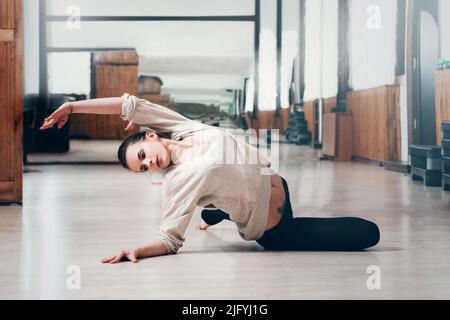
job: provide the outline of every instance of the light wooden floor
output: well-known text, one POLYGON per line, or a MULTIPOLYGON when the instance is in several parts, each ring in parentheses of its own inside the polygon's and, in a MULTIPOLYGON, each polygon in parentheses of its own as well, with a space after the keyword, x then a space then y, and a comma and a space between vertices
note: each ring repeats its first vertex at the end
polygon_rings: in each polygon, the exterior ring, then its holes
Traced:
POLYGON ((44 164, 77 163, 84 162, 82 163, 103 162, 112 163, 116 162, 118 165, 117 155, 117 151, 121 143, 121 140, 96 140, 98 139, 87 140, 71 139, 69 151, 65 153, 33 153, 28 155, 28 161, 30 165, 35 164, 44 164))
POLYGON ((177 255, 144 260, 137 264, 102 265, 99 258, 122 249, 141 244, 151 239, 157 229, 160 213, 160 190, 149 183, 145 176, 127 172, 118 165, 93 166, 36 166, 24 176, 24 206, 0 207, 0 298, 65 299, 79 298, 196 299, 437 299, 450 299, 450 193, 444 193, 438 188, 425 188, 420 184, 411 182, 407 176, 367 164, 323 162, 316 160, 316 152, 307 147, 281 145, 281 173, 290 184, 292 203, 296 215, 313 216, 358 216, 376 221, 381 229, 381 243, 369 252, 351 253, 289 252, 270 253, 262 251, 256 243, 242 241, 229 221, 204 232, 193 229, 199 217, 197 213, 187 233, 187 242, 177 255), (71 265, 78 265, 81 269, 81 290, 69 290, 66 286, 68 275, 65 270, 71 265), (381 272, 381 290, 367 289, 367 267, 377 265, 381 272))

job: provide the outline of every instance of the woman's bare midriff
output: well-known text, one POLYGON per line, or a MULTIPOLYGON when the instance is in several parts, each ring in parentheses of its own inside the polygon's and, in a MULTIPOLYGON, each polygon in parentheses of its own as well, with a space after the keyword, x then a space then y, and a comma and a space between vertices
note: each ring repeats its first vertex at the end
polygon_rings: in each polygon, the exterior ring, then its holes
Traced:
POLYGON ((268 230, 276 226, 280 221, 282 216, 282 210, 284 207, 285 197, 285 193, 281 177, 277 174, 271 175, 271 183, 272 187, 271 192, 269 206, 269 211, 268 218, 265 230, 268 230))
MULTIPOLYGON (((265 230, 271 229, 277 225, 280 221, 282 216, 282 211, 281 211, 284 207, 285 197, 285 193, 281 177, 277 174, 271 175, 271 193, 270 197, 268 218, 265 230)), ((213 208, 215 207, 212 203, 204 207, 213 208)), ((202 220, 205 228, 207 226, 202 220)))

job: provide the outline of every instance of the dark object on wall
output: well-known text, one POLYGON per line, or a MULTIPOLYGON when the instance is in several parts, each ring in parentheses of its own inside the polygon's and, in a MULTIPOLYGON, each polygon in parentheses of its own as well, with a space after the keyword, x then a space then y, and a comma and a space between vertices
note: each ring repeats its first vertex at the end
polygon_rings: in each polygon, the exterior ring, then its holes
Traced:
POLYGON ((410 81, 412 95, 409 100, 410 108, 408 123, 410 136, 408 140, 413 144, 426 145, 432 145, 439 144, 437 123, 436 121, 438 100, 436 100, 437 83, 436 68, 436 62, 439 57, 439 0, 414 0, 412 5, 408 5, 409 11, 407 22, 407 56, 407 65, 411 65, 416 60, 414 68, 411 68, 410 81))
POLYGON ((449 175, 445 174, 443 174, 442 177, 442 189, 445 191, 450 191, 450 173, 449 175))
POLYGON ((450 175, 450 157, 442 157, 442 173, 448 175, 450 175))
POLYGON ((323 124, 322 126, 324 112, 322 107, 323 105, 323 99, 315 99, 312 104, 312 126, 314 131, 311 135, 315 138, 312 142, 312 147, 315 149, 320 149, 322 148, 323 140, 323 124))
POLYGON ((435 74, 436 90, 436 128, 437 144, 440 145, 441 143, 441 139, 450 139, 450 74, 450 70, 445 70, 441 71, 437 71, 435 74), (444 131, 441 129, 445 127, 444 131), (445 137, 441 136, 445 134, 445 137))
MULTIPOLYGON (((326 101, 328 104, 328 99, 315 99, 304 102, 303 109, 305 113, 305 118, 307 122, 310 133, 311 146, 315 149, 322 149, 322 125, 324 110, 323 106, 324 106, 326 101)), ((333 98, 332 105, 335 105, 336 98, 333 98)), ((331 106, 329 108, 331 113, 331 106)))
POLYGON ((442 121, 441 126, 441 132, 440 136, 442 141, 442 189, 446 191, 450 191, 450 134, 450 121, 442 121))
POLYGON ((450 157, 450 139, 442 139, 441 143, 442 145, 442 156, 449 157, 450 157))
POLYGON ((441 148, 438 146, 410 145, 409 148, 410 159, 411 169, 411 177, 413 181, 423 181, 425 186, 441 187, 442 169, 442 163, 441 148))
POLYGON ((39 95, 37 94, 29 94, 24 97, 23 122, 23 163, 26 164, 27 162, 27 156, 30 152, 32 147, 33 147, 34 133, 36 109, 37 104, 39 95))
POLYGON ((248 130, 249 128, 249 126, 244 115, 241 115, 239 118, 239 128, 244 130, 248 130))
POLYGON ((410 145, 409 149, 410 161, 411 166, 427 170, 440 170, 441 166, 441 148, 437 146, 410 145))
POLYGON ((296 111, 292 114, 288 124, 288 126, 285 132, 286 141, 292 143, 299 145, 308 145, 310 142, 310 134, 307 123, 305 119, 305 115, 303 111, 296 111))
POLYGON ((353 115, 350 113, 328 113, 323 116, 323 153, 325 157, 330 157, 338 161, 351 161, 353 154, 353 131, 354 133, 353 124, 353 115))
POLYGON ((441 139, 445 139, 450 140, 450 121, 442 121, 441 128, 441 139))
MULTIPOLYGON (((32 129, 33 134, 29 148, 30 153, 41 152, 61 153, 68 152, 70 148, 70 138, 69 134, 70 128, 70 116, 68 122, 60 129, 58 129, 56 123, 53 127, 43 131, 39 129, 42 124, 38 123, 34 123, 34 127, 32 129)), ((75 101, 75 98, 66 95, 58 94, 49 95, 49 104, 47 108, 46 117, 47 117, 62 105, 67 102, 75 101)))

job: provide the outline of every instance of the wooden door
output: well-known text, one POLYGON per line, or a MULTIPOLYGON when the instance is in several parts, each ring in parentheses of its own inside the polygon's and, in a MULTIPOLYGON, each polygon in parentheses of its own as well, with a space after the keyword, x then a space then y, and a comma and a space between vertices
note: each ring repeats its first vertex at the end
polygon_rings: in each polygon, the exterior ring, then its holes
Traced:
POLYGON ((23 32, 22 9, 22 0, 1 0, 0 3, 0 202, 22 202, 22 167, 23 107, 23 32))

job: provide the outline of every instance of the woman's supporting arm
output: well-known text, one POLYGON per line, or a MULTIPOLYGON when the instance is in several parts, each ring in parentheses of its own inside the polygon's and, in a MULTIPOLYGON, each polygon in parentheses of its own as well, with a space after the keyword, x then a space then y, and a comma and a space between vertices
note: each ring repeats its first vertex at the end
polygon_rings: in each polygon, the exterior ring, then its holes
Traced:
POLYGON ((137 248, 137 252, 138 258, 143 258, 159 256, 168 254, 168 251, 166 246, 161 240, 157 239, 152 241, 148 244, 137 248))
POLYGON ((160 256, 168 254, 167 248, 162 241, 157 239, 153 241, 146 245, 130 250, 122 250, 117 254, 101 260, 102 263, 108 263, 113 264, 121 261, 122 260, 128 260, 134 263, 138 263, 138 259, 145 258, 160 256))

